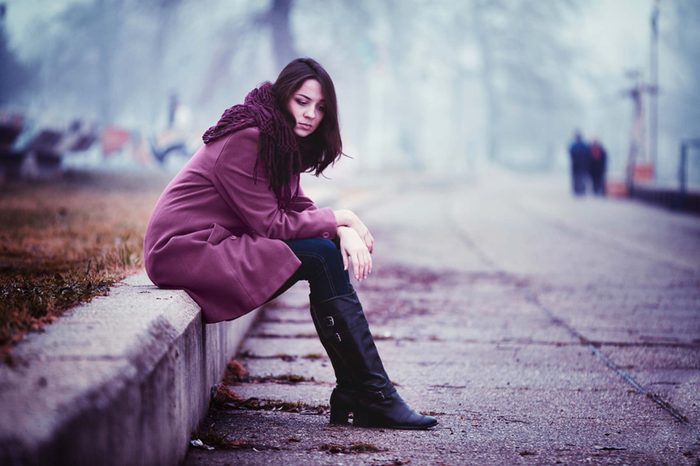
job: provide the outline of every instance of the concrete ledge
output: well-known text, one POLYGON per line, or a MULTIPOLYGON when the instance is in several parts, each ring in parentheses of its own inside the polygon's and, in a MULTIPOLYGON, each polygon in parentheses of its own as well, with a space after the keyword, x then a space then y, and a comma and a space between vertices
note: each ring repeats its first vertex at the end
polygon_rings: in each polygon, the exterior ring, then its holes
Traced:
POLYGON ((158 290, 142 272, 113 287, 108 297, 95 298, 91 303, 76 307, 40 334, 31 334, 12 351, 19 364, 14 368, 0 366, 0 464, 5 465, 97 465, 171 465, 181 462, 186 453, 190 436, 206 413, 211 387, 220 380, 227 363, 234 354, 260 310, 255 311, 235 321, 204 326, 198 306, 182 291, 158 290))

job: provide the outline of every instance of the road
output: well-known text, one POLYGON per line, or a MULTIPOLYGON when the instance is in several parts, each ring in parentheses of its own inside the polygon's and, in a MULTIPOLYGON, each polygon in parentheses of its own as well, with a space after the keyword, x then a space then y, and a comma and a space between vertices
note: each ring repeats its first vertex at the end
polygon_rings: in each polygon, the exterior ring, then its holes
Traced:
POLYGON ((213 407, 197 435, 216 449, 190 448, 186 465, 263 464, 636 464, 700 464, 700 219, 624 200, 570 197, 565 183, 534 177, 523 179, 498 172, 464 184, 396 180, 340 192, 337 205, 354 204, 377 238, 375 271, 369 280, 355 284, 388 371, 403 397, 416 409, 436 416, 441 424, 431 431, 420 432, 328 426, 327 403, 335 379, 309 317, 306 284, 299 284, 268 307, 237 358, 250 374, 232 371, 226 395, 213 407))

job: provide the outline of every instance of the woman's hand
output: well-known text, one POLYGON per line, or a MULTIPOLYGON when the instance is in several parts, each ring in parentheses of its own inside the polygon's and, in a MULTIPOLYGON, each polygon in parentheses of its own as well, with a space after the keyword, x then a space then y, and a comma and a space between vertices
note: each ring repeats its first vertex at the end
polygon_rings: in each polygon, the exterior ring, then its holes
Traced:
POLYGON ((367 246, 354 229, 346 226, 339 226, 337 232, 340 242, 340 248, 345 270, 348 270, 349 262, 352 262, 353 274, 357 280, 365 280, 371 272, 372 268, 372 259, 367 246))
POLYGON ((368 228, 366 226, 355 213, 347 209, 335 210, 336 222, 338 226, 346 226, 351 228, 356 231, 356 232, 367 248, 370 254, 373 253, 374 239, 368 228))

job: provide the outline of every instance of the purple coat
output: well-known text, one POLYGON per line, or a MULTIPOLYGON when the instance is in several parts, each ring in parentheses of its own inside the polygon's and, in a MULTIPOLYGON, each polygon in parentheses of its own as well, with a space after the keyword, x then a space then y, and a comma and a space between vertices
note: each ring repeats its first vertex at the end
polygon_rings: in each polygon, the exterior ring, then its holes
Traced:
MULTIPOLYGON (((237 318, 266 302, 299 267, 300 261, 282 240, 315 237, 332 239, 337 234, 334 212, 329 208, 318 208, 300 189, 286 210, 280 209, 263 170, 259 168, 256 183, 253 174, 258 152, 259 129, 249 128, 232 133, 201 147, 187 164, 168 185, 155 206, 146 231, 144 243, 145 266, 149 277, 159 287, 184 289, 201 307, 205 323, 212 323, 237 318)), ((293 187, 299 183, 298 174, 292 181, 293 187)))

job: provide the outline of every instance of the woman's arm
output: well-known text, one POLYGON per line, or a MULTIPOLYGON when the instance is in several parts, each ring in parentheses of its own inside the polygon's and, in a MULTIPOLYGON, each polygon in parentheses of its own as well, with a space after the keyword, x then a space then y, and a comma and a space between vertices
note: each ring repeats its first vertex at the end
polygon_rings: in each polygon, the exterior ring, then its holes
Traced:
POLYGON ((359 236, 355 230, 349 227, 343 226, 338 226, 338 236, 340 240, 340 249, 346 271, 351 262, 353 269, 353 274, 357 280, 365 280, 371 272, 372 268, 372 259, 369 251, 363 240, 359 236))
MULTIPOLYGON (((355 230, 364 242, 370 253, 373 252, 374 239, 366 226, 355 213, 347 209, 340 209, 334 211, 337 226, 346 226, 355 230)), ((303 191, 301 184, 298 184, 297 194, 292 200, 290 204, 290 208, 295 211, 300 212, 306 210, 317 209, 317 207, 312 199, 309 198, 303 191)))
POLYGON ((347 209, 334 210, 337 226, 346 226, 352 228, 364 242, 369 252, 373 252, 374 239, 368 228, 366 226, 355 213, 347 209))
POLYGON ((272 239, 322 238, 331 239, 336 237, 336 219, 332 209, 326 208, 308 209, 300 212, 280 209, 275 194, 269 187, 267 176, 262 168, 258 166, 257 177, 253 174, 257 159, 259 132, 258 128, 249 128, 235 133, 228 138, 213 167, 212 182, 226 203, 248 226, 253 233, 272 239))
POLYGON ((299 212, 312 209, 317 209, 315 202, 305 194, 299 180, 297 195, 293 197, 290 203, 289 208, 292 210, 299 212))

